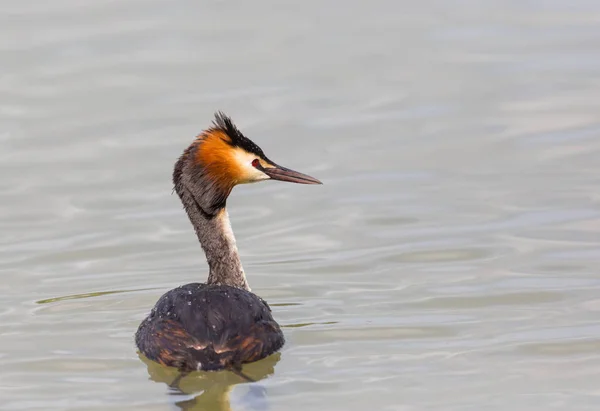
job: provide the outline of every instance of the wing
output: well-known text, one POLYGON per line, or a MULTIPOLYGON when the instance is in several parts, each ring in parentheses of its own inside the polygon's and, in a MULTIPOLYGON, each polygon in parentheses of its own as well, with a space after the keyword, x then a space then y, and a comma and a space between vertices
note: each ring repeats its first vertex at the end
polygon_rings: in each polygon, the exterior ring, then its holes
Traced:
POLYGON ((136 344, 142 353, 148 358, 159 363, 168 366, 172 366, 184 370, 188 370, 197 369, 197 360, 194 356, 195 347, 198 347, 198 341, 183 328, 177 321, 155 317, 154 318, 148 317, 140 326, 136 335, 136 344))
POLYGON ((236 368, 243 364, 261 359, 279 350, 283 345, 285 340, 279 326, 273 319, 268 305, 253 293, 233 287, 208 285, 193 283, 170 291, 161 297, 147 319, 140 326, 136 335, 136 343, 141 352, 149 358, 162 364, 188 370, 214 370, 226 368, 236 368))

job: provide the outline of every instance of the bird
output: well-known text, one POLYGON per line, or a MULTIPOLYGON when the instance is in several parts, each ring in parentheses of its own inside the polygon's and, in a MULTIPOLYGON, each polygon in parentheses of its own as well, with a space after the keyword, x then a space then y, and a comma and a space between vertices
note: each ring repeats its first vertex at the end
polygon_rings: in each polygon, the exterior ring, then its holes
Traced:
POLYGON ((218 110, 210 127, 201 132, 175 163, 173 174, 174 189, 181 201, 205 254, 209 269, 207 281, 203 283, 190 283, 171 290, 161 296, 146 318, 140 324, 135 335, 135 342, 139 352, 148 359, 163 365, 176 368, 184 374, 194 371, 209 371, 230 370, 245 378, 241 370, 243 364, 260 360, 280 350, 286 342, 281 328, 275 320, 268 303, 251 291, 240 258, 225 203, 235 185, 274 180, 303 184, 323 184, 317 178, 277 165, 267 157, 261 148, 244 135, 227 115, 218 110))

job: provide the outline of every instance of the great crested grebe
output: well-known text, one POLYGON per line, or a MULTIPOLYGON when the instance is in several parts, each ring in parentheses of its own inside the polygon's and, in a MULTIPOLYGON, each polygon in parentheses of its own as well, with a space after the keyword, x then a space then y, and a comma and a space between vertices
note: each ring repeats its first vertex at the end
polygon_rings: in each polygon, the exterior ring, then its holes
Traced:
POLYGON ((175 163, 173 175, 174 188, 182 202, 210 265, 207 283, 191 283, 171 290, 160 298, 146 319, 140 324, 135 337, 137 347, 147 358, 167 366, 176 367, 184 372, 199 370, 206 371, 228 369, 239 373, 242 364, 259 360, 279 350, 285 343, 282 331, 272 316, 270 308, 266 302, 251 292, 241 263, 226 209, 226 200, 235 185, 272 179, 303 184, 322 184, 319 180, 304 174, 282 167, 269 160, 258 146, 242 134, 229 117, 218 111, 212 126, 200 134, 175 163))

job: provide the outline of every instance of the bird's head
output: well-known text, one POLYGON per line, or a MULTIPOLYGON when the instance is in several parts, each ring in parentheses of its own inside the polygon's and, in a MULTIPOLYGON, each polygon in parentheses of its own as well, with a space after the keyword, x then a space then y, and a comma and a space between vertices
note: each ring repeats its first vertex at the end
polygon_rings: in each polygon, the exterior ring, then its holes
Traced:
POLYGON ((322 184, 319 180, 307 175, 278 165, 267 158, 262 149, 241 133, 229 117, 218 111, 212 126, 199 135, 189 148, 185 151, 176 164, 173 177, 175 188, 179 195, 191 195, 205 214, 212 215, 225 205, 226 200, 235 185, 257 182, 267 180, 276 180, 304 184, 322 184))

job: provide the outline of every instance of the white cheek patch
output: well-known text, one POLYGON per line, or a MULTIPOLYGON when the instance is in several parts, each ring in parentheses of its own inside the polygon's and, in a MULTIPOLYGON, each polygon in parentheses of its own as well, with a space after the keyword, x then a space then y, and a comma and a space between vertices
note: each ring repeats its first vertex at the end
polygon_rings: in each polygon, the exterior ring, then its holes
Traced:
POLYGON ((251 183, 265 180, 271 178, 261 171, 255 168, 252 163, 257 157, 256 155, 252 154, 238 148, 235 153, 235 158, 241 170, 242 170, 241 183, 251 183))

